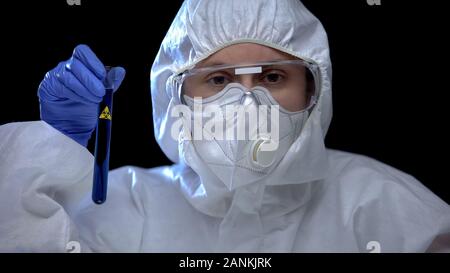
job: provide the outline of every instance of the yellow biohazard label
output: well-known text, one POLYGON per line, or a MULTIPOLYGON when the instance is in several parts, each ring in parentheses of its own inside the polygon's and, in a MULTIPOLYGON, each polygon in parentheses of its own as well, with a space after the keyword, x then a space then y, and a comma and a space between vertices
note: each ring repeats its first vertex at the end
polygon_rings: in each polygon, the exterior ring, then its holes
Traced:
POLYGON ((106 106, 102 112, 99 117, 101 119, 105 119, 112 120, 112 119, 108 106, 106 106))

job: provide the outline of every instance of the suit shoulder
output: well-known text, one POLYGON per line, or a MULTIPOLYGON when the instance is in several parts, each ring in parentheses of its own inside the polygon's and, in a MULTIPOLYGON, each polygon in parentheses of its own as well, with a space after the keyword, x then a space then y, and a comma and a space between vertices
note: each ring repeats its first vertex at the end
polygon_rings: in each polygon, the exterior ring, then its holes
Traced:
POLYGON ((448 205, 416 179, 412 176, 400 170, 367 156, 340 151, 333 150, 329 150, 330 170, 330 177, 333 183, 348 195, 355 195, 355 198, 383 199, 382 200, 395 203, 401 200, 405 202, 420 202, 435 207, 445 208, 448 209, 448 205))

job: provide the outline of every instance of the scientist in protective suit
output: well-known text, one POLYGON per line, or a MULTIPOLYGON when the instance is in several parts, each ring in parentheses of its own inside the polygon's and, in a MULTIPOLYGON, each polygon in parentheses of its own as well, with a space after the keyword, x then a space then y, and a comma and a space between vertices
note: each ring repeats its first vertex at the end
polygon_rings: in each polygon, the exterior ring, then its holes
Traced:
MULTIPOLYGON (((116 90, 125 76, 125 69, 117 67, 107 73, 102 63, 86 45, 75 47, 73 56, 47 73, 38 90, 42 121, 5 124, 0 129, 0 251, 63 252, 76 242, 82 252, 367 252, 374 250, 385 252, 449 251, 450 245, 450 207, 411 176, 368 157, 327 149, 323 143, 332 117, 331 66, 326 32, 319 21, 298 0, 250 0, 246 1, 218 0, 190 0, 183 3, 162 43, 151 70, 151 90, 155 137, 165 154, 173 161, 174 165, 148 169, 126 166, 110 171, 108 199, 101 207, 90 200, 93 170, 93 157, 85 147, 97 121, 98 105, 106 91, 102 83, 107 78, 114 81, 116 90), (196 114, 188 115, 201 105, 200 120, 208 121, 207 106, 216 106, 215 110, 224 109, 228 106, 265 107, 267 113, 277 112, 277 120, 268 119, 260 123, 279 130, 278 138, 263 134, 236 140, 212 136, 196 137, 207 131, 205 125, 196 132, 184 124, 199 124, 196 114), (274 143, 277 149, 266 149, 274 143), (174 130, 182 120, 184 125, 174 130)), ((228 124, 234 124, 235 119, 225 115, 228 124)))

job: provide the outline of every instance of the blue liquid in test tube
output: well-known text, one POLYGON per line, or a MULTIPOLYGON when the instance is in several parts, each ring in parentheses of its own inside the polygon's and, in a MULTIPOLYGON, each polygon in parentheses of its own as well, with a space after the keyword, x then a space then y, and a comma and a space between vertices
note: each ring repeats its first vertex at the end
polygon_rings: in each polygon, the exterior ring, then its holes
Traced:
MULTIPOLYGON (((94 173, 93 178, 92 201, 97 204, 101 204, 106 202, 108 181, 109 163, 111 132, 112 122, 113 100, 113 82, 106 79, 104 83, 106 93, 99 105, 99 112, 96 130, 95 151, 94 173)), ((108 74, 111 67, 105 67, 108 74)))

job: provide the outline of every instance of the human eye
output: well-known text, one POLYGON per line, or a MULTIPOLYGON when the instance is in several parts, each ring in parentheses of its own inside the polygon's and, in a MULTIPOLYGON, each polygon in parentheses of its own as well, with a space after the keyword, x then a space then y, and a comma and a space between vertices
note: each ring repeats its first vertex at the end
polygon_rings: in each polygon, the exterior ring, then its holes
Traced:
POLYGON ((219 87, 224 86, 231 82, 230 78, 228 74, 223 72, 218 72, 220 73, 214 73, 208 76, 206 80, 208 83, 209 84, 215 87, 219 87))
POLYGON ((264 73, 261 78, 261 79, 264 84, 279 84, 283 82, 285 78, 284 74, 280 71, 276 70, 271 70, 264 72, 264 73))

